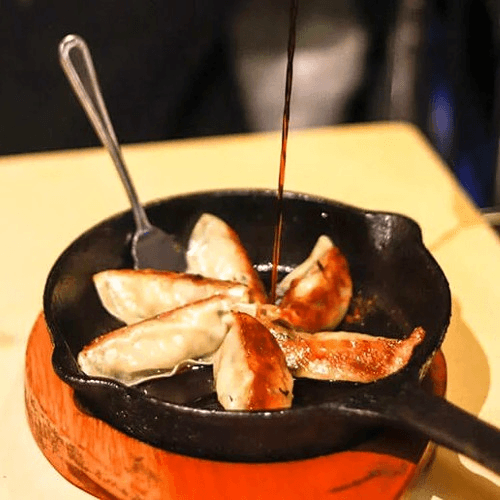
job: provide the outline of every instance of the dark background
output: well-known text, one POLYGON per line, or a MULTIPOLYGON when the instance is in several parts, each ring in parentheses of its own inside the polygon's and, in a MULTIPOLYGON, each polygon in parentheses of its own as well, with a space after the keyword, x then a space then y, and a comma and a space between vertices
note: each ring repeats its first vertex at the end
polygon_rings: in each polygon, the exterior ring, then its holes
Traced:
MULTIPOLYGON (((128 0, 71 1, 51 0, 1 0, 0 10, 0 155, 98 145, 93 132, 69 87, 57 61, 57 44, 67 33, 78 33, 86 39, 91 49, 103 92, 119 139, 123 143, 256 131, 243 101, 234 52, 234 28, 236 20, 265 7, 266 0, 188 0, 178 1, 128 0)), ((415 123, 426 135, 479 206, 490 206, 496 202, 495 177, 498 134, 496 78, 498 67, 498 5, 493 1, 449 0, 434 1, 352 0, 349 4, 368 41, 368 49, 363 55, 363 79, 355 89, 347 89, 346 104, 331 124, 388 119, 403 119, 415 123), (397 69, 403 76, 395 83, 405 99, 391 103, 391 82, 397 69), (413 36, 409 43, 397 44, 398 37, 401 33, 413 36)), ((317 0, 306 5, 331 14, 336 0, 317 0)), ((253 32, 256 41, 267 39, 262 27, 265 23, 256 22, 253 32)), ((288 11, 288 1, 274 0, 273 5, 288 11)), ((282 51, 287 50, 284 36, 282 51)))

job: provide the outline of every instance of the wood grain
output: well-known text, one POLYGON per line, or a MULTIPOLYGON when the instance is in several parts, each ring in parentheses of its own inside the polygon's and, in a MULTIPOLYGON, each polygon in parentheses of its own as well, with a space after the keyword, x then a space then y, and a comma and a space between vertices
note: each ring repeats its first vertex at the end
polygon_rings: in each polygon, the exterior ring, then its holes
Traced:
MULTIPOLYGON (((394 431, 387 431, 356 449, 305 460, 263 464, 232 463, 212 461, 179 455, 155 448, 125 435, 107 424, 84 413, 75 405, 72 389, 61 381, 53 371, 51 363, 52 346, 43 315, 39 315, 31 333, 26 351, 25 397, 28 422, 35 440, 45 456, 60 474, 75 485, 103 500, 196 500, 200 499, 235 500, 274 500, 284 498, 288 500, 306 500, 394 499, 398 498, 430 458, 432 449, 421 439, 394 431)), ((439 352, 430 371, 431 390, 438 394, 444 395, 446 382, 446 367, 443 356, 439 352)))

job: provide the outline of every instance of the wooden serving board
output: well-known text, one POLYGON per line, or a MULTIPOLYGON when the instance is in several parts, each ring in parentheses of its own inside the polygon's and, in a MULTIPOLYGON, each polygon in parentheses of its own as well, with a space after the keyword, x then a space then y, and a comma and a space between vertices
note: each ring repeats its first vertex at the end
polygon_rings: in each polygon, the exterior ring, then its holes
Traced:
MULTIPOLYGON (((27 345, 25 383, 25 397, 28 422, 35 440, 43 453, 58 472, 73 484, 103 500, 131 499, 166 500, 275 500, 283 498, 290 500, 305 500, 396 499, 408 488, 412 480, 429 461, 433 451, 425 439, 409 434, 392 430, 383 431, 371 440, 353 449, 311 459, 286 462, 258 464, 218 462, 184 456, 158 449, 125 435, 109 425, 81 411, 75 404, 72 389, 60 380, 53 371, 51 363, 52 346, 44 318, 41 314, 33 328, 27 345)), ((446 365, 442 354, 438 353, 430 370, 427 382, 429 390, 444 396, 446 382, 446 365)))

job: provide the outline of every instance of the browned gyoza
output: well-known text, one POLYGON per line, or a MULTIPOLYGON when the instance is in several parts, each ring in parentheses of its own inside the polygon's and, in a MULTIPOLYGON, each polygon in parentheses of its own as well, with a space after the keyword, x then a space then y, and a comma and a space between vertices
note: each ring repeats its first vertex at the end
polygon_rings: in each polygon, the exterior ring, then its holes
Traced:
POLYGON ((285 321, 298 329, 311 332, 335 328, 346 314, 352 295, 352 282, 347 261, 341 252, 328 237, 323 235, 319 239, 308 258, 284 278, 277 287, 277 294, 280 299, 278 309, 272 305, 269 309, 269 315, 275 314, 277 319, 285 321))
POLYGON ((323 380, 360 382, 367 383, 375 381, 395 373, 408 363, 414 349, 424 338, 426 332, 420 327, 415 328, 406 339, 399 340, 353 332, 335 331, 330 331, 311 333, 295 331, 291 327, 269 320, 265 315, 258 318, 269 330, 273 334, 285 355, 288 366, 294 376, 323 380))
POLYGON ((235 313, 235 320, 214 358, 214 370, 215 386, 219 401, 225 409, 240 410, 280 409, 290 407, 292 403, 293 385, 293 379, 287 367, 284 353, 268 329, 253 317, 244 313, 235 313))

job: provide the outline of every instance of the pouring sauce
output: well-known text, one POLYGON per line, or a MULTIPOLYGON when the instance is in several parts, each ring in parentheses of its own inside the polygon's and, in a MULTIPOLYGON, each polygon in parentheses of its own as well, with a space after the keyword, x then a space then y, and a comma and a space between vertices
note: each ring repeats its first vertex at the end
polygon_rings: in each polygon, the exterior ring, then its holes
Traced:
POLYGON ((298 0, 291 0, 290 13, 290 19, 288 43, 285 94, 285 99, 282 126, 282 142, 280 160, 276 208, 277 219, 275 224, 273 248, 272 261, 271 286, 270 299, 273 304, 276 300, 276 290, 278 278, 278 268, 280 260, 283 219, 283 199, 284 183, 286 164, 286 155, 289 125, 293 70, 293 63, 296 40, 296 24, 298 8, 298 0))

